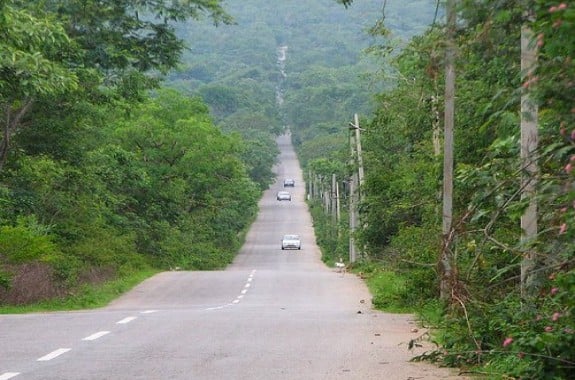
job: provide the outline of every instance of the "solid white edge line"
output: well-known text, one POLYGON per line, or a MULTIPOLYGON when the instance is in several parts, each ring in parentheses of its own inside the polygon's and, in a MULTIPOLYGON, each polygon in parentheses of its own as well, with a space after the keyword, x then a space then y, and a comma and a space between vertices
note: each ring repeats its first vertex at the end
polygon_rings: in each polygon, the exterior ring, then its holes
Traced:
POLYGON ((17 376, 21 373, 18 372, 7 372, 0 375, 0 380, 8 380, 17 376))
POLYGON ((53 359, 71 350, 71 348, 60 348, 46 355, 41 357, 42 358, 37 359, 37 361, 48 361, 53 359))
POLYGON ((132 317, 127 317, 115 323, 118 324, 126 324, 136 319, 137 319, 137 317, 131 316, 132 317))
POLYGON ((90 341, 98 339, 110 333, 110 331, 102 331, 95 333, 82 339, 84 341, 90 341))

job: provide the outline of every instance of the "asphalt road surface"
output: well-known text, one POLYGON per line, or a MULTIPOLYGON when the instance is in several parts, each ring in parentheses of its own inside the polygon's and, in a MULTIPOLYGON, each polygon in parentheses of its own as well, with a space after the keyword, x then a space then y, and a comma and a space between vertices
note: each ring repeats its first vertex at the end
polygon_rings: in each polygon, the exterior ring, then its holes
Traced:
POLYGON ((322 263, 304 198, 305 190, 301 172, 288 136, 277 139, 283 154, 277 167, 278 181, 264 195, 260 203, 260 213, 234 263, 224 271, 202 272, 165 272, 153 277, 102 309, 77 312, 42 313, 0 316, 0 380, 129 379, 436 379, 457 378, 447 370, 409 361, 416 353, 408 351, 408 342, 421 334, 407 316, 381 313, 371 309, 370 295, 362 280, 351 274, 340 274, 322 263), (299 234, 302 239, 302 250, 281 250, 281 236, 287 233, 299 234), (276 201, 276 192, 282 189, 285 176, 296 180, 291 201, 276 201))

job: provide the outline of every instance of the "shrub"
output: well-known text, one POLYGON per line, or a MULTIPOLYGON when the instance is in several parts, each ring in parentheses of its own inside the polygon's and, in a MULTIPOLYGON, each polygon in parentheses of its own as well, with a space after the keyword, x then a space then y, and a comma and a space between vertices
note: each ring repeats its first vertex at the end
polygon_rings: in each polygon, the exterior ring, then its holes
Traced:
POLYGON ((53 257, 61 254, 56 244, 52 241, 52 237, 44 230, 31 219, 27 221, 20 218, 17 226, 4 226, 0 227, 0 253, 6 262, 16 264, 37 260, 45 261, 53 257), (24 224, 31 221, 32 223, 24 224))

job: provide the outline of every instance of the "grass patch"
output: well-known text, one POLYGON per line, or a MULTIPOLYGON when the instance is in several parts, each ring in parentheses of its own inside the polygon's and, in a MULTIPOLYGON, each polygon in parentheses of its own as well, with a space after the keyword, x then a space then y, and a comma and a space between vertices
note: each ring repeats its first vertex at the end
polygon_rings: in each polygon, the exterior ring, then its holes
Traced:
POLYGON ((105 306, 110 302, 131 289, 146 279, 159 272, 158 270, 150 269, 144 270, 132 273, 120 278, 97 285, 86 285, 81 287, 68 297, 61 299, 56 299, 45 301, 35 304, 23 306, 0 306, 0 314, 17 314, 33 312, 62 311, 72 310, 91 309, 105 306))
POLYGON ((368 267, 361 269, 365 277, 367 286, 373 296, 372 303, 376 309, 393 313, 414 313, 418 309, 417 305, 406 305, 404 299, 406 288, 406 281, 395 273, 379 268, 368 267))

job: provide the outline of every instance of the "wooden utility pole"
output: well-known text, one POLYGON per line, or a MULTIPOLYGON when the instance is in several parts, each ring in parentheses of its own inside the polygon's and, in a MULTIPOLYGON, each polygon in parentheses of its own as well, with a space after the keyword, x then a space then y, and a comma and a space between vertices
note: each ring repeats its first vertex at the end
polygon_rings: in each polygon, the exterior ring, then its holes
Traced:
POLYGON ((533 244, 538 234, 537 213, 537 204, 535 196, 536 190, 538 171, 537 157, 536 153, 538 145, 538 107, 535 101, 531 96, 530 86, 537 63, 537 51, 533 37, 533 33, 527 25, 523 25, 521 31, 521 67, 524 91, 521 97, 521 148, 522 186, 521 198, 528 201, 528 206, 521 218, 521 224, 522 234, 521 239, 525 250, 521 264, 521 294, 524 299, 532 295, 536 290, 536 276, 534 270, 536 266, 536 253, 533 244))
POLYGON ((451 296, 453 277, 452 230, 453 208, 453 152, 455 81, 455 38, 456 16, 455 0, 447 0, 446 4, 447 20, 447 28, 445 62, 445 97, 444 126, 444 154, 443 177, 443 196, 442 237, 443 245, 439 263, 440 271, 440 296, 442 300, 449 301, 451 296))

